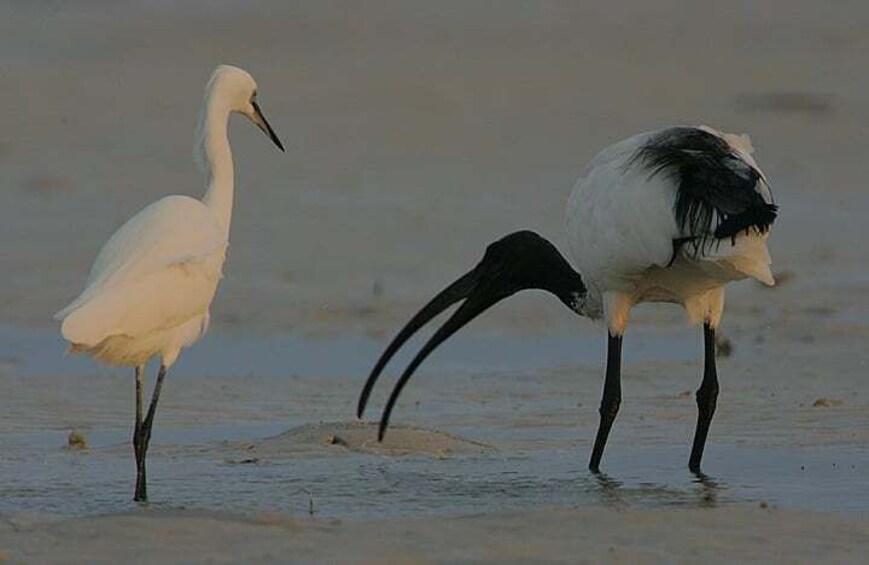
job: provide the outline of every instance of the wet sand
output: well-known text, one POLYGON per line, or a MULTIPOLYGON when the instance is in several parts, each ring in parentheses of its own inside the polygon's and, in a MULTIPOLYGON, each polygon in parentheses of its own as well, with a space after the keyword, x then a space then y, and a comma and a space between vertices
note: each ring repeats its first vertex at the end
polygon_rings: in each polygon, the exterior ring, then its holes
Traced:
POLYGON ((19 544, 15 558, 43 562, 110 562, 117 558, 119 545, 133 562, 281 562, 336 561, 409 563, 452 562, 517 563, 521 562, 624 563, 695 562, 700 559, 713 562, 802 563, 815 562, 862 563, 869 545, 869 518, 847 519, 839 516, 745 506, 712 510, 650 509, 625 512, 608 508, 553 509, 443 518, 350 522, 337 519, 300 519, 265 513, 242 518, 215 513, 151 510, 75 520, 48 520, 26 517, 0 523, 0 542, 19 544))
MULTIPOLYGON (((524 351, 519 340, 473 333, 433 361, 412 383, 397 409, 383 445, 376 442, 376 425, 351 419, 361 377, 336 367, 323 373, 281 374, 279 370, 294 355, 302 367, 323 353, 309 343, 332 344, 332 354, 355 363, 372 356, 383 343, 285 338, 257 373, 240 374, 230 365, 208 362, 209 354, 233 349, 226 334, 215 333, 167 384, 149 458, 151 507, 138 508, 129 500, 134 468, 128 441, 133 389, 129 376, 114 371, 67 373, 45 350, 58 343, 51 334, 34 331, 21 340, 49 373, 30 375, 26 360, 0 379, 0 398, 5 398, 0 443, 4 496, 0 498, 0 550, 14 561, 67 561, 72 550, 80 562, 111 561, 142 544, 142 561, 275 560, 542 560, 641 560, 744 559, 790 562, 824 554, 843 562, 859 562, 869 543, 869 451, 866 395, 847 361, 834 367, 841 378, 817 382, 832 357, 848 358, 830 342, 823 345, 831 357, 819 359, 792 351, 775 365, 788 382, 755 367, 763 356, 749 343, 734 338, 734 355, 719 362, 727 383, 704 462, 709 476, 700 482, 685 467, 695 415, 692 394, 698 370, 695 360, 662 360, 672 344, 693 342, 679 331, 667 343, 643 341, 661 332, 639 329, 634 334, 635 353, 625 372, 626 401, 605 458, 606 477, 595 477, 584 469, 596 423, 600 379, 597 352, 565 352, 558 338, 537 337, 524 351), (514 370, 487 370, 475 350, 497 351, 499 341, 518 355, 539 348, 555 353, 514 370), (67 446, 69 431, 79 433, 85 445, 67 446)), ((390 383, 375 390, 369 417, 376 417, 390 383)))
MULTIPOLYGON (((0 106, 0 226, 0 539, 0 562, 52 562, 171 561, 581 561, 634 562, 863 560, 869 545, 869 299, 867 120, 869 6, 781 1, 735 8, 611 1, 597 5, 498 3, 496 9, 459 3, 390 2, 333 8, 320 2, 125 3, 5 4, 0 7, 0 86, 8 102, 0 106), (597 419, 604 347, 603 328, 574 316, 548 297, 526 292, 474 323, 429 360, 404 392, 385 445, 373 443, 374 426, 354 421, 355 397, 380 349, 421 303, 476 262, 488 242, 510 231, 530 227, 563 246, 563 206, 575 178, 597 149, 626 135, 675 123, 705 123, 732 132, 749 132, 782 211, 770 244, 779 287, 743 282, 730 287, 723 331, 734 351, 719 363, 722 391, 704 462, 709 478, 699 482, 684 469, 696 414, 691 392, 700 382, 701 337, 674 307, 637 308, 625 343, 624 401, 604 462, 607 477, 599 480, 584 470, 597 419), (152 506, 138 509, 129 501, 135 469, 128 445, 133 409, 132 375, 63 355, 50 315, 77 294, 98 247, 120 223, 150 201, 169 193, 199 194, 203 183, 192 163, 192 138, 203 82, 217 62, 239 63, 258 77, 262 106, 289 151, 278 155, 250 124, 234 121, 231 134, 239 182, 229 258, 213 314, 212 332, 177 363, 162 398, 149 459, 152 506), (84 436, 85 449, 65 445, 72 429, 84 436)), ((374 422, 404 356, 382 380, 365 417, 374 422)))

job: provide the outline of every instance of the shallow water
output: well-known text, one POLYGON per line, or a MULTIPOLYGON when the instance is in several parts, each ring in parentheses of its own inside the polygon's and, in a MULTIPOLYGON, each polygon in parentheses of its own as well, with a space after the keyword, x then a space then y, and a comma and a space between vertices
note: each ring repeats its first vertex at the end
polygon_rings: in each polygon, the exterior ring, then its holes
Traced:
MULTIPOLYGON (((545 506, 586 506, 600 504, 617 507, 710 506, 748 501, 764 502, 768 505, 826 511, 869 512, 869 453, 838 450, 763 449, 719 444, 711 448, 704 464, 716 474, 700 479, 687 471, 685 447, 646 448, 611 445, 605 457, 606 476, 595 476, 585 469, 586 452, 571 450, 534 450, 510 453, 500 450, 484 454, 438 458, 427 455, 394 457, 348 452, 340 455, 276 458, 248 462, 221 457, 208 447, 225 439, 256 439, 287 429, 289 422, 253 426, 161 431, 161 439, 184 447, 169 454, 152 454, 148 460, 152 503, 158 506, 241 511, 277 511, 294 515, 310 514, 354 518, 497 511, 545 506)), ((58 448, 59 434, 30 434, 4 438, 6 456, 0 464, 4 485, 0 513, 31 511, 75 515, 111 512, 129 507, 134 465, 122 432, 91 433, 94 448, 87 453, 58 448)))
MULTIPOLYGON (((600 343, 565 335, 504 336, 470 333, 432 357, 422 373, 441 374, 437 382, 420 377, 415 393, 426 400, 415 408, 406 395, 393 420, 414 421, 493 446, 474 454, 419 453, 399 457, 351 450, 293 450, 290 443, 266 456, 246 457, 238 441, 260 446, 264 440, 324 417, 352 418, 352 404, 369 366, 385 344, 370 338, 307 339, 288 335, 262 338, 213 334, 194 347, 173 372, 181 380, 165 391, 149 458, 149 482, 152 504, 159 506, 365 518, 409 515, 484 512, 545 506, 704 506, 753 501, 788 507, 830 511, 869 512, 869 451, 861 448, 808 446, 792 441, 765 448, 726 436, 726 422, 715 425, 703 466, 714 475, 701 480, 686 471, 688 445, 661 416, 649 426, 657 433, 651 442, 622 419, 604 457, 605 476, 595 476, 585 469, 589 439, 594 408, 575 401, 597 393, 598 381, 574 386, 572 376, 558 379, 559 369, 572 374, 582 364, 596 368, 603 351, 600 343), (231 386, 250 373, 264 397, 297 390, 300 398, 279 417, 264 413, 259 421, 237 416, 203 425, 182 424, 169 405, 183 396, 184 409, 195 415, 211 413, 210 401, 234 393, 231 386), (224 383, 214 397, 197 396, 206 381, 224 383), (585 424, 573 420, 573 412, 587 411, 585 424), (302 413, 307 397, 322 403, 302 413)), ((85 426, 89 450, 75 451, 65 447, 69 425, 40 424, 39 414, 26 412, 20 418, 34 418, 30 426, 15 428, 8 418, 0 436, 1 513, 32 511, 78 516, 129 509, 135 470, 128 439, 126 398, 93 397, 73 386, 60 390, 81 404, 122 413, 124 418, 85 426)), ((2 378, 17 379, 20 387, 42 380, 59 383, 125 376, 128 371, 101 369, 86 359, 62 356, 62 343, 51 331, 0 329, 0 358, 5 359, 2 378)), ((667 359, 679 363, 697 358, 696 344, 681 332, 653 336, 641 329, 633 335, 628 364, 667 359)), ((781 435, 785 421, 769 420, 769 437, 781 435)), ((239 397, 236 404, 258 411, 257 398, 239 397)), ((644 379, 628 384, 635 393, 644 379)), ((48 410, 36 402, 33 411, 48 410)), ((629 409, 646 410, 635 402, 629 409)))

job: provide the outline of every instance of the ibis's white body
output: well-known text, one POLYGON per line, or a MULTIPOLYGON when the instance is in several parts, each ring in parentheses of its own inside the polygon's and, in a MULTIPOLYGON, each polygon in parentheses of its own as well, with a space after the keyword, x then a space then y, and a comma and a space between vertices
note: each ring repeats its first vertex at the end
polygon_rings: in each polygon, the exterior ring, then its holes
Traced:
POLYGON ((146 207, 117 230, 100 251, 81 295, 55 316, 62 321, 61 333, 70 342, 72 351, 86 353, 107 364, 140 366, 159 354, 166 369, 175 362, 181 350, 199 339, 208 327, 210 305, 218 286, 226 253, 232 211, 234 180, 232 157, 227 137, 228 119, 232 111, 252 116, 251 95, 257 88, 249 74, 234 67, 220 66, 207 85, 197 140, 197 157, 207 176, 208 187, 203 200, 182 196, 168 196, 146 207))
MULTIPOLYGON (((686 235, 680 232, 674 213, 677 187, 673 180, 664 175, 653 175, 639 167, 630 166, 630 160, 640 146, 657 132, 635 135, 604 149, 586 167, 569 198, 567 210, 568 241, 575 266, 588 287, 583 310, 591 317, 605 317, 612 333, 621 335, 626 327, 629 309, 635 304, 646 302, 670 302, 684 305, 691 323, 708 322, 715 328, 720 320, 724 302, 724 284, 751 276, 769 285, 775 284, 769 267, 770 257, 765 243, 768 233, 760 234, 753 230, 738 235, 735 240, 725 239, 696 256, 684 249, 673 258, 673 241, 686 235)), ((756 167, 747 136, 730 135, 703 128, 725 140, 747 162, 756 167)), ((772 197, 762 182, 757 185, 768 203, 772 197)))

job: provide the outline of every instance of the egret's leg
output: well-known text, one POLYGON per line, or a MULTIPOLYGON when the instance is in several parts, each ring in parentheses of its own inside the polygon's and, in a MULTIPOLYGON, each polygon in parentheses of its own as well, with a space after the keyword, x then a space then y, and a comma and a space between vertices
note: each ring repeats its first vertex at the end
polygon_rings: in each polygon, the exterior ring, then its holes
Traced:
MULTIPOLYGON (((153 421, 161 390, 164 377, 166 373, 166 367, 161 365, 158 373, 156 382, 148 412, 138 429, 138 436, 135 440, 137 447, 137 475, 136 488, 134 498, 135 501, 147 501, 147 486, 145 460, 150 439, 153 421)), ((140 373, 137 370, 137 393, 139 401, 141 397, 138 377, 140 373)), ((137 423, 141 414, 140 401, 137 409, 137 423)))
POLYGON ((622 336, 609 334, 608 339, 607 366, 603 394, 600 409, 600 422, 589 465, 589 469, 594 472, 599 472, 599 465, 607 440, 610 430, 618 412, 621 400, 620 372, 621 360, 622 336))
POLYGON ((704 326, 704 338, 705 360, 703 380, 696 394, 696 399, 698 407, 698 417, 694 440, 689 462, 689 469, 695 473, 699 473, 701 461, 710 424, 716 408, 719 386, 717 377, 715 353, 715 329, 707 323, 704 326))
POLYGON ((137 366, 135 369, 135 390, 136 400, 134 433, 132 442, 135 456, 137 473, 137 483, 136 492, 138 495, 140 482, 144 484, 145 471, 144 464, 144 457, 141 448, 141 435, 142 429, 143 407, 142 397, 144 373, 144 366, 137 366))

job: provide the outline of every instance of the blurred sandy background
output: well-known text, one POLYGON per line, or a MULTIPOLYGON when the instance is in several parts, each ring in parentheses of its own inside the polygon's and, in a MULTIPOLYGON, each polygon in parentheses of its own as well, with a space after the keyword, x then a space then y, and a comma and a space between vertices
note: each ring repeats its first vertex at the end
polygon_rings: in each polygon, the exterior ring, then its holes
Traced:
MULTIPOLYGON (((192 160, 193 131, 205 81, 217 63, 242 65, 258 80, 262 108, 288 149, 282 155, 251 124, 234 117, 230 132, 238 181, 228 264, 212 314, 213 334, 387 337, 425 300, 476 262, 489 242, 515 229, 531 228, 563 246, 563 207, 575 178, 597 150, 630 134, 673 124, 706 124, 733 133, 749 133, 781 210, 770 245, 781 287, 765 291, 751 281, 732 286, 723 326, 737 354, 721 368, 724 397, 709 441, 811 450, 833 445, 866 460, 869 223, 864 219, 869 205, 869 3, 794 1, 699 2, 620 0, 600 2, 443 1, 301 2, 221 0, 132 2, 7 0, 0 7, 0 324, 6 332, 53 331, 52 314, 77 295, 99 247, 122 222, 151 201, 173 192, 200 196, 205 185, 192 160)), ((196 560, 370 559, 417 560, 713 561, 739 559, 789 562, 824 558, 859 562, 869 546, 867 516, 751 508, 706 510, 671 508, 665 510, 585 509, 484 514, 455 523, 423 516, 392 522, 302 522, 280 516, 228 517, 163 510, 99 518, 7 516, 0 522, 0 561, 66 561, 73 547, 79 561, 113 561, 133 547, 162 549, 141 559, 196 560), (385 532, 394 536, 390 543, 373 541, 385 532), (355 550, 334 540, 356 540, 355 550)), ((1 430, 67 429, 73 423, 127 430, 132 406, 127 383, 81 373, 59 384, 16 376, 13 364, 0 371, 1 430)), ((589 357, 579 370, 583 407, 577 429, 573 373, 529 391, 530 416, 515 425, 521 430, 558 425, 582 464, 593 428, 601 359, 589 357), (536 399, 543 390, 570 398, 571 406, 553 416, 536 399)), ((530 292, 495 310, 467 331, 565 333, 597 340, 603 331, 530 292)), ((348 403, 304 375, 299 382, 263 381, 229 403, 237 420, 274 417, 296 408, 276 401, 296 393, 330 416, 347 412, 348 403)), ((210 405, 232 396, 237 380, 217 380, 204 396, 193 375, 168 394, 154 431, 218 419, 210 405)), ((682 361, 666 366, 628 365, 626 390, 667 398, 700 382, 698 365, 682 361)), ((678 419, 665 402, 643 422, 648 406, 637 400, 621 421, 620 445, 661 441, 669 417, 687 434, 694 416, 688 399, 678 419)), ((682 326, 677 308, 653 306, 636 311, 637 334, 682 326)), ((512 424, 511 399, 498 388, 504 412, 482 412, 465 427, 512 424)), ((450 420, 424 406, 418 417, 405 410, 405 420, 449 429, 450 420)), ((368 366, 364 363, 341 390, 353 392, 368 366)), ((441 403, 436 381, 417 394, 441 403)))
MULTIPOLYGON (((812 278, 862 270, 865 260, 867 158, 867 6, 859 2, 750 2, 713 5, 676 2, 242 2, 205 0, 198 2, 7 2, 0 6, 0 82, 5 102, 0 109, 0 165, 2 169, 0 319, 7 324, 49 325, 51 314, 78 293, 96 251, 117 226, 146 204, 168 193, 202 194, 203 181, 192 162, 192 139, 204 82, 217 62, 235 63, 250 70, 260 83, 262 107, 289 149, 281 155, 249 124, 235 118, 230 131, 239 182, 229 261, 213 317, 217 327, 308 332, 351 327, 391 328, 408 310, 477 261, 486 243, 516 228, 531 227, 559 244, 563 243, 563 205, 578 173, 599 148, 633 133, 673 124, 708 124, 731 132, 749 132, 783 211, 772 244, 776 268, 812 278)), ((569 313, 533 303, 533 315, 571 321, 569 313)), ((522 299, 499 315, 505 321, 529 301, 522 299)))

